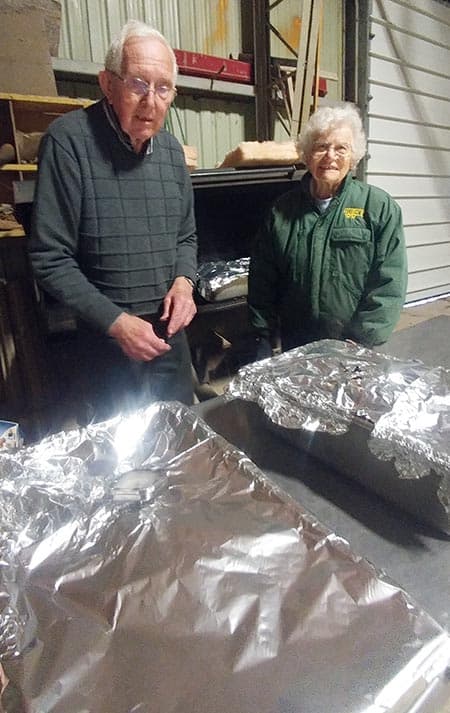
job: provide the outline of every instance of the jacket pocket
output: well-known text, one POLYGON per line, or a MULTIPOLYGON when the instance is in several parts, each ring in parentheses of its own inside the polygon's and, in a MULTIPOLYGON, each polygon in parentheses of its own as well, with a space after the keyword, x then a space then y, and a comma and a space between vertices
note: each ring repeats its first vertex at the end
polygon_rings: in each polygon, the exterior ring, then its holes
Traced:
POLYGON ((335 228, 330 235, 330 260, 329 265, 330 277, 334 282, 359 295, 364 289, 373 257, 373 244, 371 238, 371 231, 363 227, 347 227, 343 228, 335 228))

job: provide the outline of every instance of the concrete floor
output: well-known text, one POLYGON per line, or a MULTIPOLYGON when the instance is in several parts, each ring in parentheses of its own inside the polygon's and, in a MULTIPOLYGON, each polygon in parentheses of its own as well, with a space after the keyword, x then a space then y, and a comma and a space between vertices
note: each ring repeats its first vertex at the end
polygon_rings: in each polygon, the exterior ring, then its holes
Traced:
MULTIPOLYGON (((401 314, 400 319, 395 331, 398 331, 415 325, 438 316, 445 316, 450 317, 450 296, 422 304, 418 304, 405 307, 401 314)), ((450 334, 449 336, 449 343, 450 341, 450 334)))

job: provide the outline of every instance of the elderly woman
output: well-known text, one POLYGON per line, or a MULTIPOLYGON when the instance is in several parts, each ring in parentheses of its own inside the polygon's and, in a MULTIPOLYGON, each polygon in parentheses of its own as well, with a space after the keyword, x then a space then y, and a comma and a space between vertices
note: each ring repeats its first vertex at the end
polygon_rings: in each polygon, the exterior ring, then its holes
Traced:
POLYGON ((347 103, 336 107, 321 107, 312 115, 299 139, 299 148, 308 170, 295 188, 278 198, 272 207, 257 238, 250 265, 248 302, 251 323, 258 337, 258 359, 271 354, 269 344, 279 332, 283 351, 322 338, 349 339, 369 347, 380 345, 388 339, 396 324, 404 302, 407 280, 407 264, 400 206, 384 191, 357 180, 351 172, 366 153, 366 139, 358 111, 354 105, 347 103))

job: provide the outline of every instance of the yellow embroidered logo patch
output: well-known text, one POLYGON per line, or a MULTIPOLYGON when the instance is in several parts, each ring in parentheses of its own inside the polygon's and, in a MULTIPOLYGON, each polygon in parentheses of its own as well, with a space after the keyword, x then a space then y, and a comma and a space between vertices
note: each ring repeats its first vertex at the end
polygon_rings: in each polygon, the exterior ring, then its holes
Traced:
POLYGON ((353 208, 347 207, 349 208, 344 208, 344 213, 345 217, 350 219, 354 219, 358 217, 363 217, 364 212, 364 208, 353 208))

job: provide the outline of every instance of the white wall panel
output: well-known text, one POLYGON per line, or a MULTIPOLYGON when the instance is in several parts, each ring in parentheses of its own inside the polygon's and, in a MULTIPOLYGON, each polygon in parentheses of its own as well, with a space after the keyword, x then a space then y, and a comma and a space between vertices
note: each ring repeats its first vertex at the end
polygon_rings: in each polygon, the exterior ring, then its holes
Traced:
POLYGON ((426 245, 447 243, 449 235, 448 232, 448 225, 444 223, 428 223, 423 225, 416 224, 407 226, 408 248, 426 245))
POLYGON ((432 75, 430 75, 430 94, 421 94, 417 91, 411 91, 406 88, 398 88, 387 86, 382 83, 383 79, 372 78, 370 90, 371 97, 369 109, 370 113, 387 116, 398 119, 434 125, 447 126, 450 116, 450 97, 439 98, 432 94, 432 75))
POLYGON ((450 60, 450 49, 440 43, 428 42, 422 37, 412 36, 408 34, 395 31, 389 28, 374 24, 373 27, 373 39, 371 45, 371 51, 375 55, 386 57, 391 57, 397 60, 404 60, 415 66, 427 68, 431 72, 440 73, 450 60))
POLYGON ((430 245, 415 246, 408 249, 408 258, 409 268, 413 273, 424 269, 430 270, 434 268, 450 268, 450 253, 446 244, 436 244, 430 245))
POLYGON ((433 270, 424 270, 415 272, 410 270, 408 285, 408 294, 410 302, 418 300, 446 294, 450 291, 450 267, 445 267, 433 270))
POLYGON ((409 4, 380 2, 373 2, 372 19, 374 24, 385 24, 388 31, 396 32, 399 28, 409 35, 428 38, 432 37, 434 42, 441 42, 448 45, 448 37, 446 33, 448 22, 448 16, 444 9, 439 8, 436 2, 433 6, 423 1, 409 4))
MULTIPOLYGON (((416 91, 425 94, 429 94, 432 86, 434 95, 442 97, 446 97, 448 90, 448 77, 441 74, 434 74, 432 82, 430 80, 430 71, 423 68, 417 68, 408 66, 394 58, 385 59, 372 55, 371 62, 371 70, 372 76, 382 78, 383 84, 407 90, 416 91)), ((440 67, 441 72, 444 67, 440 67)))
MULTIPOLYGON (((417 175, 448 175, 450 166, 450 150, 432 149, 427 147, 398 145, 391 143, 380 144, 369 141, 370 171, 392 173, 397 173, 417 175)), ((391 142, 390 137, 385 137, 387 141, 391 142)))
MULTIPOLYGON (((450 196, 443 198, 405 198, 398 201, 402 209, 403 219, 405 226, 427 224, 433 223, 448 224, 448 218, 450 214, 450 196)), ((450 247, 447 242, 447 249, 450 259, 450 247)))
POLYGON ((371 37, 369 51, 368 152, 366 180, 389 191, 402 207, 408 251, 409 271, 408 301, 438 295, 450 291, 450 76, 450 6, 433 0, 372 0, 371 37))
POLYGON ((371 173, 371 183, 380 187, 385 190, 398 200, 401 197, 408 197, 412 198, 421 196, 440 198, 447 198, 450 194, 450 177, 424 176, 404 176, 384 174, 378 174, 371 173))
POLYGON ((445 149, 450 151, 450 129, 444 128, 423 123, 417 123, 405 122, 404 120, 394 121, 390 115, 389 118, 379 117, 372 113, 370 123, 370 136, 369 138, 371 142, 388 141, 399 145, 427 147, 441 150, 445 149))

